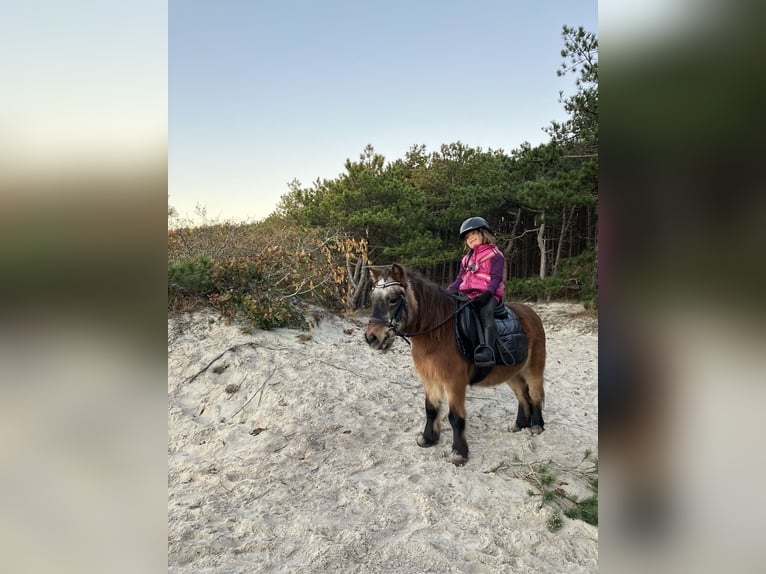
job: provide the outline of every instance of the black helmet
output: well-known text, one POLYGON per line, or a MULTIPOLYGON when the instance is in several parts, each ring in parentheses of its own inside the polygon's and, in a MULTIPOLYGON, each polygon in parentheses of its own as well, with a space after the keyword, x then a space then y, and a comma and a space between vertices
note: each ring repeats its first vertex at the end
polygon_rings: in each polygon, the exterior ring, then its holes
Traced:
POLYGON ((484 219, 480 217, 472 217, 465 220, 462 224, 460 228, 460 239, 462 240, 465 235, 470 231, 484 228, 491 233, 491 229, 488 222, 484 219))

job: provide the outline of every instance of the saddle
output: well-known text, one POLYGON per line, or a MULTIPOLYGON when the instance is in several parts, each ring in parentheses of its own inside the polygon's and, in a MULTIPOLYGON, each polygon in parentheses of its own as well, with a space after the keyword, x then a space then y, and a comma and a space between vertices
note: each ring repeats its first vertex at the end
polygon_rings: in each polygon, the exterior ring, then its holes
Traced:
MULTIPOLYGON (((496 360, 495 364, 510 366, 520 363, 526 358, 528 351, 528 343, 527 336, 514 312, 503 301, 497 306, 494 314, 497 331, 497 336, 494 352, 496 360)), ((478 314, 470 304, 465 305, 470 299, 461 293, 455 293, 456 312, 454 321, 456 342, 459 353, 469 362, 474 363, 474 350, 481 340, 480 335, 482 327, 478 314)), ((475 365, 469 383, 474 384, 484 379, 494 367, 479 367, 475 365)))

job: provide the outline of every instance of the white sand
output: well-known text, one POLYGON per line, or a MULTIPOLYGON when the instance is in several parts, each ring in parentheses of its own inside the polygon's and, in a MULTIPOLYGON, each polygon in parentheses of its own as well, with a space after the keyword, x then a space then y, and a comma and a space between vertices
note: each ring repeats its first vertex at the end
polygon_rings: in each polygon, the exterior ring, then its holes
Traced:
MULTIPOLYGON (((363 317, 345 320, 317 311, 318 323, 308 332, 289 330, 243 332, 241 326, 225 324, 214 312, 201 312, 168 318, 168 561, 170 573, 291 572, 375 573, 468 572, 597 572, 598 528, 564 516, 564 528, 552 533, 546 524, 554 508, 529 495, 528 466, 520 464, 551 460, 558 465, 577 466, 587 448, 597 455, 597 334, 595 317, 577 314, 578 305, 553 303, 534 306, 546 325, 548 352, 546 375, 545 433, 534 437, 527 431, 510 433, 518 405, 508 386, 468 389, 466 434, 471 456, 464 468, 450 464, 451 429, 445 420, 440 443, 429 449, 418 448, 415 441, 424 424, 423 390, 413 371, 408 347, 401 339, 387 355, 371 350, 363 340, 363 317)), ((589 494, 575 478, 562 473, 559 487, 580 497, 589 494)))

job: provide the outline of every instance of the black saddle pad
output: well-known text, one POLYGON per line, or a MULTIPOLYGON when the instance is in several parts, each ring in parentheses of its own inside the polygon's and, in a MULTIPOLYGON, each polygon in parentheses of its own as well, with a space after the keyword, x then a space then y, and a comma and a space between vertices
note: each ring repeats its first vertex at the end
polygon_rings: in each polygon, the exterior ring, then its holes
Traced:
MULTIPOLYGON (((514 365, 520 363, 526 358, 528 350, 528 343, 527 336, 518 318, 511 308, 503 303, 496 308, 495 319, 497 330, 497 338, 494 350, 497 365, 514 365)), ((480 339, 481 322, 478 315, 471 304, 466 305, 467 298, 460 297, 456 302, 455 332, 456 342, 460 354, 470 362, 474 363, 474 351, 480 339)), ((481 380, 491 371, 492 367, 476 367, 469 383, 473 384, 481 380)))

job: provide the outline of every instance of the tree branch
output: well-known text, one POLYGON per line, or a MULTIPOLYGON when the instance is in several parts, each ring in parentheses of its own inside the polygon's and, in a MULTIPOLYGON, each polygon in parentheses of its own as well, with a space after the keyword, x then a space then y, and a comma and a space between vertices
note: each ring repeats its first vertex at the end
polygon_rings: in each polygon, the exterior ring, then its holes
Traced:
POLYGON ((229 352, 237 349, 243 347, 248 347, 255 348, 255 343, 251 342, 233 346, 225 350, 218 355, 211 361, 201 370, 183 382, 182 384, 187 384, 192 382, 199 376, 206 371, 225 354, 229 352))
MULTIPOLYGON (((268 382, 274 374, 277 368, 275 365, 271 372, 267 378, 261 386, 242 406, 229 417, 231 419, 239 413, 243 408, 249 404, 256 395, 260 392, 262 392, 268 382)), ((260 406, 260 398, 258 403, 260 406)))

